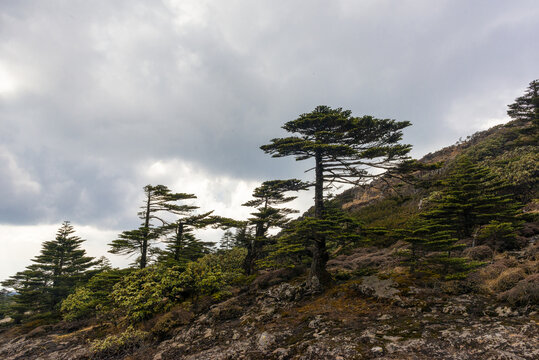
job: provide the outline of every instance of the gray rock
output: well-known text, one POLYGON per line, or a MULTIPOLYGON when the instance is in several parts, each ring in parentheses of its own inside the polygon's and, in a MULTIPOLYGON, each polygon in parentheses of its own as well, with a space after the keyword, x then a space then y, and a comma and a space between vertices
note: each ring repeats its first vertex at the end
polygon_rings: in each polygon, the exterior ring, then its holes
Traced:
POLYGON ((270 333, 266 332, 262 332, 258 337, 257 342, 258 349, 263 352, 266 352, 275 342, 275 336, 270 333))

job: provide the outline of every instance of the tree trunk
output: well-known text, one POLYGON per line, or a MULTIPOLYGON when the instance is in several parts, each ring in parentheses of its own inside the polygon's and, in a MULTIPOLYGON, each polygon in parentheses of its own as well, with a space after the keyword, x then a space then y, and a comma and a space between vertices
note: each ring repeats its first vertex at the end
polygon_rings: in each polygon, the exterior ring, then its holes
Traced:
POLYGON ((143 236, 142 243, 141 255, 140 266, 141 269, 145 268, 147 263, 147 252, 149 233, 150 208, 151 198, 151 189, 149 189, 148 192, 146 210, 143 236))
MULTIPOLYGON (((326 269, 326 264, 329 258, 326 247, 326 240, 324 235, 317 234, 313 240, 312 253, 313 258, 312 260, 309 277, 307 283, 312 290, 319 291, 331 283, 331 276, 326 269)), ((315 218, 319 220, 323 220, 323 187, 324 183, 323 176, 323 170, 322 155, 317 152, 315 156, 315 173, 316 177, 315 184, 315 218)))
POLYGON ((180 254, 180 250, 182 245, 184 225, 183 223, 179 223, 177 229, 176 239, 175 243, 174 254, 174 259, 175 261, 179 261, 180 254))

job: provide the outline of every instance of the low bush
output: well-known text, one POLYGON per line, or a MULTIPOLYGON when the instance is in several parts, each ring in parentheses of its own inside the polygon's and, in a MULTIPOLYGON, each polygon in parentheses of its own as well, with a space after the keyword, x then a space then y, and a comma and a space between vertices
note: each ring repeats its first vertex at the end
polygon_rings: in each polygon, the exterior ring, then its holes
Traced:
POLYGON ((110 269, 97 274, 90 279, 84 286, 77 287, 74 292, 67 297, 61 304, 61 312, 64 320, 73 321, 95 316, 99 313, 106 313, 112 303, 111 293, 115 284, 132 271, 131 269, 110 269))
POLYGON ((155 314, 166 310, 172 305, 175 300, 179 300, 177 288, 179 285, 180 269, 175 267, 167 267, 155 265, 142 269, 137 270, 125 277, 114 286, 111 296, 115 305, 126 314, 130 322, 138 322, 149 318, 155 314))
POLYGON ((539 273, 528 276, 524 279, 518 282, 516 286, 511 289, 501 293, 498 297, 500 301, 505 301, 509 303, 514 306, 519 305, 535 305, 539 304, 539 273))
POLYGON ((160 316, 152 327, 150 332, 155 336, 160 339, 164 339, 168 337, 173 330, 179 326, 186 325, 190 323, 194 316, 193 313, 180 307, 166 313, 160 316))
POLYGON ((134 352, 138 348, 139 348, 148 337, 148 333, 144 331, 135 329, 130 326, 124 332, 107 336, 103 339, 95 340, 91 343, 91 350, 95 358, 106 359, 117 356, 134 352))
POLYGON ((526 277, 524 270, 520 268, 511 268, 504 271, 500 274, 498 278, 496 278, 492 284, 491 289, 495 292, 501 292, 506 291, 514 287, 518 282, 526 277))
POLYGON ((489 246, 483 245, 479 246, 477 246, 468 248, 464 250, 463 255, 469 257, 470 259, 482 261, 491 259, 493 256, 493 252, 492 250, 489 246))

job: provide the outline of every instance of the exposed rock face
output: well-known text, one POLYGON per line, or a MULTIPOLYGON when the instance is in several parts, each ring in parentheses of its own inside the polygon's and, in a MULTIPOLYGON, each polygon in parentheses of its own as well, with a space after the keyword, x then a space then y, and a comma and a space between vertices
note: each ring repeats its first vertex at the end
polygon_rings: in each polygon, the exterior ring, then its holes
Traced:
MULTIPOLYGON (((214 306, 207 312, 176 328, 169 340, 150 342, 126 359, 152 359, 157 360, 190 359, 220 360, 233 359, 410 359, 539 359, 539 314, 531 309, 514 309, 483 297, 467 295, 454 296, 442 295, 431 290, 401 286, 393 280, 368 276, 339 285, 318 296, 305 295, 302 285, 284 283, 264 289, 244 293, 214 306)), ((0 336, 0 359, 58 359, 71 360, 92 358, 88 345, 80 336, 47 333, 9 339, 0 336)))

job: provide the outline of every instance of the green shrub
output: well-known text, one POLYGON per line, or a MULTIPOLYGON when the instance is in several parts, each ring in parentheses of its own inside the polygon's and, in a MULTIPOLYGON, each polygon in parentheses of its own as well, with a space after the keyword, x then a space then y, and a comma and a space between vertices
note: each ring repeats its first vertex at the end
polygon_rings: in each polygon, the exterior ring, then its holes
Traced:
POLYGON ((209 254, 193 262, 189 262, 183 271, 178 267, 168 267, 164 264, 152 266, 134 271, 114 286, 111 296, 116 306, 126 314, 130 322, 138 322, 149 318, 155 314, 168 310, 173 305, 188 296, 211 295, 220 299, 227 296, 228 287, 236 284, 243 279, 242 265, 245 254, 245 249, 235 248, 219 254, 209 254))
POLYGON ((115 285, 111 294, 114 304, 126 314, 131 322, 137 322, 148 318, 154 314, 168 309, 176 299, 175 296, 178 292, 176 288, 179 286, 180 269, 176 267, 167 268, 163 266, 156 265, 134 271, 115 285))
POLYGON ((91 290, 85 287, 79 287, 62 302, 61 306, 61 310, 64 320, 71 321, 87 317, 95 311, 96 307, 95 301, 94 301, 91 290))
POLYGON ((62 302, 61 306, 61 310, 64 320, 71 321, 98 315, 96 314, 106 312, 112 304, 112 300, 110 294, 113 290, 114 285, 120 281, 124 276, 133 270, 127 269, 120 270, 114 269, 110 269, 97 274, 90 279, 84 286, 79 287, 62 302))
POLYGON ((209 254, 195 261, 188 264, 184 272, 179 276, 178 285, 180 290, 196 297, 200 295, 216 295, 216 297, 222 296, 226 294, 227 287, 238 284, 244 277, 243 275, 242 264, 246 254, 245 249, 235 248, 219 254, 209 254))
POLYGON ((484 244, 498 251, 511 250, 519 247, 517 239, 515 226, 509 222, 499 222, 493 220, 488 224, 483 226, 480 230, 477 236, 478 244, 484 244))

